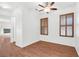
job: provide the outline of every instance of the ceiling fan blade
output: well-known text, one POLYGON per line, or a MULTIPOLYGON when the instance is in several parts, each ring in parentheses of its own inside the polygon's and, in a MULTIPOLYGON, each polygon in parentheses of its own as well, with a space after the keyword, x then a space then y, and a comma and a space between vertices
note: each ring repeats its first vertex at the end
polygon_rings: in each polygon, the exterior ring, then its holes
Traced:
POLYGON ((44 7, 42 8, 46 8, 44 6, 39 4, 39 6, 44 7))
POLYGON ((44 9, 40 10, 38 11, 44 11, 42 10, 44 9))
POLYGON ((51 2, 50 6, 51 5, 52 6, 55 2, 51 2))
POLYGON ((45 3, 47 8, 48 5, 48 2, 45 3))
POLYGON ((57 10, 57 8, 51 8, 51 10, 57 10))
POLYGON ((38 12, 45 10, 43 9, 39 10, 37 9, 34 10, 40 11, 38 12))

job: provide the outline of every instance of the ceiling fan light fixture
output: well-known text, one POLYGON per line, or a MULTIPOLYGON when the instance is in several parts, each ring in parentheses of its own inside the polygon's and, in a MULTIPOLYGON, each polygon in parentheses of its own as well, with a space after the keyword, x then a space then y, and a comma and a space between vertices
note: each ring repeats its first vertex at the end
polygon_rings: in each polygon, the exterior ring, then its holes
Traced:
POLYGON ((43 9, 37 11, 43 11, 47 13, 48 13, 52 10, 57 10, 57 8, 52 7, 54 3, 55 2, 46 2, 44 7, 42 4, 37 5, 39 6, 43 8, 43 9))
POLYGON ((50 8, 48 7, 47 7, 43 10, 46 12, 50 12, 50 8))

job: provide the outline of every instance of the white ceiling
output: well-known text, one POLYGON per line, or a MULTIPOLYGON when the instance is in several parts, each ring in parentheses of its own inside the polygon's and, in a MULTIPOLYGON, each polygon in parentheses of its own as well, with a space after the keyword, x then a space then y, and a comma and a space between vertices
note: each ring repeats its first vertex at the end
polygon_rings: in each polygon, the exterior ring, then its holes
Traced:
MULTIPOLYGON (((56 3, 52 6, 59 8, 57 9, 63 9, 71 7, 74 7, 76 3, 77 2, 54 2, 56 3)), ((41 7, 37 5, 40 4, 45 5, 44 2, 27 2, 23 4, 28 8, 33 9, 37 8, 40 9, 41 7)))
MULTIPOLYGON (((0 4, 4 4, 7 5, 8 4, 11 8, 11 10, 14 10, 15 8, 25 6, 23 7, 33 9, 38 8, 42 8, 38 6, 39 3, 43 5, 44 5, 44 2, 0 2, 0 4)), ((75 5, 77 3, 73 2, 55 2, 54 6, 61 9, 71 7, 75 5)), ((1 6, 0 5, 0 7, 1 7, 1 6)), ((10 8, 9 7, 9 9, 10 9, 10 8)))
MULTIPOLYGON (((10 14, 11 16, 12 11, 13 11, 17 8, 26 8, 31 10, 40 9, 41 9, 41 7, 37 5, 40 4, 44 5, 44 2, 0 2, 0 16, 2 12, 3 16, 5 14, 10 14), (2 8, 2 4, 10 7, 11 8, 2 8), (3 13, 4 13, 4 14, 3 15, 3 13)), ((61 9, 66 9, 70 7, 74 7, 76 3, 77 2, 55 2, 55 4, 53 6, 57 8, 58 10, 61 9)))

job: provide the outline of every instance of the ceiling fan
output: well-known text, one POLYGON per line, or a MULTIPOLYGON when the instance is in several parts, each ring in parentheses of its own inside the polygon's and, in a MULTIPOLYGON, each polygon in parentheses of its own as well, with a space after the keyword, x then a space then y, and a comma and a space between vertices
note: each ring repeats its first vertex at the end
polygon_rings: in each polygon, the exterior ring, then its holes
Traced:
POLYGON ((45 6, 44 6, 40 4, 38 6, 42 7, 42 9, 41 10, 35 9, 38 10, 39 12, 42 11, 46 11, 44 12, 48 13, 52 10, 56 10, 58 9, 51 6, 53 6, 55 2, 45 2, 45 6))

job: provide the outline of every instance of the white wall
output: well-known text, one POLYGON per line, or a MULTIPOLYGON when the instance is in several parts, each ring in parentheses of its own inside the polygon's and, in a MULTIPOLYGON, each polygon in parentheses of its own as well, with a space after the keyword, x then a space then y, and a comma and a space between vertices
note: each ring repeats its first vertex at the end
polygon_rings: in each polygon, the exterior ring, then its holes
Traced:
POLYGON ((13 28, 12 32, 13 31, 12 35, 13 39, 11 39, 11 42, 16 42, 17 47, 18 46, 21 46, 22 44, 22 38, 23 40, 22 35, 22 16, 23 18, 22 14, 23 16, 22 12, 22 8, 18 8, 13 11, 11 20, 12 22, 13 28))
POLYGON ((59 15, 63 14, 70 13, 74 12, 75 14, 75 11, 73 7, 69 8, 68 8, 64 10, 61 10, 55 11, 47 15, 45 14, 44 16, 44 13, 41 17, 41 18, 46 17, 48 17, 48 28, 49 26, 48 31, 48 36, 40 35, 40 39, 42 40, 51 41, 49 42, 54 42, 67 45, 74 46, 75 44, 74 45, 76 38, 74 37, 75 38, 67 37, 60 37, 59 34, 59 15))
POLYGON ((77 39, 76 42, 76 46, 75 47, 78 53, 79 56, 79 2, 77 2, 76 5, 76 35, 77 39))
POLYGON ((40 29, 40 26, 39 21, 40 23, 39 19, 39 15, 38 12, 33 9, 34 10, 25 8, 23 11, 23 18, 22 22, 23 20, 22 26, 23 24, 23 46, 26 46, 35 42, 39 41, 40 39, 39 40, 40 34, 39 35, 40 31, 39 33, 40 29))
POLYGON ((29 8, 27 8, 24 6, 21 7, 20 5, 20 8, 15 9, 12 15, 11 22, 12 20, 13 28, 13 35, 12 33, 13 37, 12 35, 13 39, 11 39, 11 42, 16 42, 16 45, 20 47, 24 47, 34 42, 37 42, 39 40, 41 39, 39 39, 40 35, 39 32, 40 34, 39 29, 40 31, 39 27, 40 29, 39 25, 40 27, 39 21, 40 23, 39 19, 39 15, 38 12, 33 9, 33 10, 29 8))

